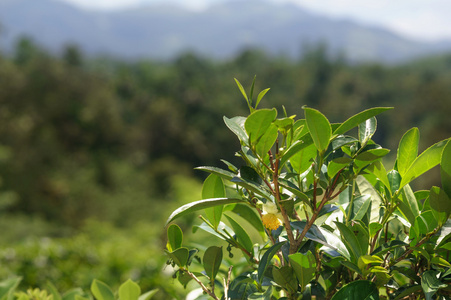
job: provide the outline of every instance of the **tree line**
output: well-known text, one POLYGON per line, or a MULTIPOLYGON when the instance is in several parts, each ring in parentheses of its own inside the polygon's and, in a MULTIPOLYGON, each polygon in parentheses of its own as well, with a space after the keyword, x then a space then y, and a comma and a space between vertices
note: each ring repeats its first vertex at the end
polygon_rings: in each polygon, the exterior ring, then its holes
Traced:
POLYGON ((239 149, 239 144, 223 123, 222 117, 244 114, 247 108, 232 78, 236 78, 249 87, 256 74, 256 90, 271 88, 264 100, 266 105, 286 109, 288 114, 302 114, 303 105, 321 110, 333 121, 339 121, 369 107, 380 106, 394 106, 394 110, 378 118, 378 134, 373 139, 393 149, 403 133, 413 126, 419 126, 422 145, 430 145, 449 136, 451 131, 451 55, 427 58, 396 66, 389 66, 373 63, 354 65, 341 58, 329 58, 325 47, 316 47, 297 60, 267 55, 257 49, 244 50, 234 58, 226 61, 214 61, 193 53, 184 53, 174 60, 165 62, 150 60, 128 61, 105 57, 87 58, 77 46, 67 46, 58 56, 48 53, 29 39, 20 39, 12 54, 0 54, 0 208, 3 213, 33 215, 70 227, 76 227, 89 217, 105 219, 124 226, 133 220, 148 219, 151 214, 162 218, 153 208, 156 203, 162 206, 176 197, 171 193, 175 176, 196 177, 205 176, 192 170, 199 165, 221 165, 219 158, 236 161, 232 153, 239 149))

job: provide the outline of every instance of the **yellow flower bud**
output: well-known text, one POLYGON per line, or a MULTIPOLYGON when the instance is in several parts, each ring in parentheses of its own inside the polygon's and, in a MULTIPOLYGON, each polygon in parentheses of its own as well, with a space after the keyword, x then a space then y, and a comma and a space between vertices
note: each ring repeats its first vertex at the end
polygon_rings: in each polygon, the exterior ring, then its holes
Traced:
POLYGON ((280 220, 278 218, 275 214, 271 213, 267 213, 267 214, 262 215, 262 220, 263 224, 267 229, 272 230, 276 230, 281 224, 280 220))

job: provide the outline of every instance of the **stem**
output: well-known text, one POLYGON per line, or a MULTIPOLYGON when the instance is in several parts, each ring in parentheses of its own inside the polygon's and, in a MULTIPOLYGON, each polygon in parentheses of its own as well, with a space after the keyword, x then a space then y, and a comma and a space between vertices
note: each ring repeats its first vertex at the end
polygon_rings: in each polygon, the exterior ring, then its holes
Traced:
POLYGON ((182 270, 185 272, 194 280, 201 286, 202 290, 206 293, 211 297, 216 300, 220 300, 219 299, 214 293, 214 292, 208 289, 194 274, 189 271, 185 269, 182 270))
POLYGON ((277 158, 274 165, 273 181, 274 187, 274 195, 278 206, 280 210, 283 217, 283 221, 287 234, 290 244, 290 248, 289 253, 291 254, 296 253, 297 249, 296 241, 293 234, 288 216, 285 209, 284 208, 281 204, 280 193, 280 189, 278 180, 280 159, 278 158, 277 158))

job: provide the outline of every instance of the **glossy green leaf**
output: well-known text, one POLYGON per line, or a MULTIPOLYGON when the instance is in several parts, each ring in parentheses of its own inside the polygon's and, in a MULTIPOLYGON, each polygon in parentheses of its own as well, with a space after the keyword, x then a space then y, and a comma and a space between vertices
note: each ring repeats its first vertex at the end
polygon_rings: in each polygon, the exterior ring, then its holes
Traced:
POLYGON ((294 122, 293 118, 287 117, 285 118, 277 119, 274 121, 274 125, 285 135, 287 134, 287 132, 293 128, 294 122))
POLYGON ((258 231, 260 235, 264 238, 266 237, 265 230, 264 226, 260 217, 254 208, 252 208, 249 206, 245 204, 232 204, 227 207, 226 206, 225 210, 229 210, 238 215, 244 219, 258 231))
POLYGON ((314 146, 313 141, 312 139, 310 145, 305 145, 302 149, 296 152, 290 159, 291 166, 292 166, 295 171, 299 174, 300 174, 307 170, 312 164, 311 160, 315 158, 317 154, 317 150, 315 144, 314 146))
POLYGON ((248 97, 242 85, 238 80, 239 79, 234 78, 235 81, 239 89, 246 101, 249 101, 248 97))
POLYGON ((446 212, 447 214, 451 214, 451 198, 445 193, 444 189, 438 188, 440 187, 433 186, 430 191, 429 198, 430 207, 439 212, 446 212))
MULTIPOLYGON (((307 231, 306 238, 307 238, 319 243, 332 249, 336 251, 345 257, 345 258, 350 259, 350 254, 340 237, 325 229, 314 225, 307 231)), ((296 221, 291 223, 292 228, 298 230, 299 230, 301 233, 306 225, 306 221, 296 221)))
POLYGON ((225 240, 229 238, 228 234, 226 233, 233 234, 234 234, 232 229, 230 228, 222 222, 221 221, 217 229, 217 230, 212 229, 209 225, 204 222, 200 225, 194 225, 193 228, 193 233, 197 232, 198 228, 199 229, 203 230, 223 240, 225 240))
POLYGON ((418 154, 419 137, 420 137, 418 128, 414 127, 405 133, 401 139, 398 147, 397 154, 397 169, 401 176, 404 176, 409 168, 416 158, 418 154))
POLYGON ((212 246, 210 246, 205 252, 204 256, 203 257, 203 266, 207 276, 209 277, 211 282, 213 282, 220 268, 223 256, 223 254, 222 247, 212 246))
POLYGON ((409 183, 413 180, 426 172, 440 163, 442 157, 442 152, 448 141, 449 140, 444 140, 435 144, 427 149, 418 156, 411 165, 403 177, 400 186, 401 187, 409 183))
MULTIPOLYGON (((205 180, 203 184, 202 193, 202 199, 220 198, 224 198, 226 196, 225 187, 222 178, 214 174, 210 174, 205 180)), ((207 218, 214 227, 216 229, 222 217, 223 205, 218 205, 210 208, 206 208, 205 211, 207 218)))
POLYGON ((413 225, 415 221, 415 218, 419 216, 420 214, 420 210, 418 204, 418 202, 410 186, 411 185, 407 185, 403 187, 400 199, 401 199, 401 202, 398 207, 399 209, 410 223, 413 225))
POLYGON ((373 108, 365 110, 349 118, 336 129, 334 130, 333 134, 334 134, 338 135, 343 134, 355 127, 356 127, 363 122, 383 112, 394 108, 390 107, 379 107, 377 108, 373 108))
POLYGON ((256 104, 255 103, 255 108, 257 108, 260 102, 265 95, 270 89, 271 88, 267 88, 267 89, 262 90, 257 97, 256 104))
POLYGON ((264 275, 267 269, 270 265, 272 259, 277 252, 285 243, 286 242, 279 242, 270 247, 264 254, 261 259, 259 264, 257 274, 258 280, 261 284, 262 283, 264 275))
POLYGON ((174 262, 177 266, 182 267, 186 266, 189 258, 189 249, 185 247, 181 247, 171 252, 167 251, 166 252, 166 253, 174 262))
POLYGON ((272 273, 274 281, 282 287, 292 293, 296 291, 298 286, 298 282, 296 278, 295 273, 292 267, 288 266, 282 266, 281 268, 275 267, 272 269, 272 273))
POLYGON ((278 136, 278 131, 277 127, 273 124, 272 123, 263 135, 262 135, 255 146, 255 150, 258 155, 262 158, 266 156, 273 146, 278 136))
POLYGON ((114 294, 108 285, 96 279, 94 279, 91 285, 91 291, 94 296, 97 300, 115 300, 114 295, 114 294))
POLYGON ((325 151, 328 147, 332 133, 331 125, 327 118, 320 112, 314 109, 305 107, 304 109, 305 113, 306 123, 309 130, 310 134, 317 149, 321 152, 325 151))
POLYGON ((347 248, 351 254, 351 261, 355 263, 357 263, 358 258, 363 255, 367 253, 366 249, 363 249, 363 245, 360 245, 359 241, 353 231, 348 227, 344 224, 339 222, 334 222, 337 227, 342 235, 342 239, 347 248))
POLYGON ((170 252, 171 252, 181 247, 182 247, 183 239, 183 233, 181 229, 178 225, 175 224, 171 224, 168 228, 167 233, 168 239, 168 243, 167 247, 170 252))
POLYGON ((439 273, 439 271, 433 270, 428 270, 423 273, 421 277, 421 286, 425 295, 426 299, 427 300, 432 300, 433 295, 440 289, 442 288, 446 288, 447 286, 448 285, 440 281, 437 277, 439 273))
POLYGON ((399 187, 400 189, 401 177, 397 170, 391 170, 387 175, 390 184, 390 188, 391 194, 393 194, 398 191, 399 187))
POLYGON ((333 160, 329 162, 327 170, 328 177, 332 179, 333 178, 334 178, 337 173, 342 169, 349 165, 352 161, 352 159, 348 157, 341 157, 339 158, 333 159, 333 160))
POLYGON ((370 238, 373 238, 383 227, 383 225, 379 223, 375 222, 371 223, 370 223, 368 228, 369 230, 369 234, 370 238))
POLYGON ((419 216, 415 218, 415 221, 413 225, 410 230, 410 237, 411 239, 415 238, 419 238, 427 234, 432 232, 438 225, 438 221, 435 217, 431 210, 425 211, 420 214, 419 216))
POLYGON ((396 296, 394 299, 395 300, 399 300, 404 299, 408 296, 418 292, 422 289, 420 285, 412 285, 414 286, 409 286, 403 289, 401 289, 395 292, 396 296))
POLYGON ((277 111, 274 109, 261 109, 255 111, 248 116, 246 120, 244 125, 251 142, 254 146, 265 134, 271 126, 273 122, 277 116, 277 111))
POLYGON ((359 141, 363 147, 364 146, 365 146, 374 134, 376 132, 377 126, 377 121, 375 117, 371 117, 358 125, 358 133, 359 141))
POLYGON ((451 200, 451 142, 448 142, 444 149, 443 148, 442 156, 440 164, 440 168, 441 178, 442 187, 444 191, 451 200))
POLYGON ((299 283, 303 291, 309 282, 315 277, 316 267, 316 260, 313 254, 309 251, 305 254, 297 253, 289 255, 289 259, 290 263, 294 270, 299 283))
POLYGON ((352 206, 350 206, 351 211, 350 216, 350 221, 353 220, 361 220, 363 219, 365 215, 369 214, 371 207, 370 209, 371 203, 371 196, 369 195, 356 196, 352 203, 352 206))
MULTIPOLYGON (((272 286, 269 286, 265 292, 256 292, 249 295, 248 297, 244 298, 240 298, 238 299, 249 300, 271 300, 272 292, 272 286)), ((237 299, 235 298, 229 298, 232 299, 237 299)))
POLYGON ((240 142, 244 145, 248 145, 249 139, 249 138, 245 130, 244 125, 246 118, 244 117, 239 116, 231 118, 223 117, 223 119, 227 127, 239 138, 240 142))
POLYGON ((228 198, 215 198, 211 199, 206 199, 193 202, 187 204, 182 206, 176 210, 171 214, 166 222, 166 225, 172 221, 176 219, 191 213, 199 210, 216 206, 237 203, 246 203, 242 199, 228 198))
POLYGON ((390 183, 387 176, 387 172, 381 160, 377 160, 369 166, 368 166, 367 170, 375 175, 382 183, 386 187, 389 189, 390 189, 390 183))
POLYGON ((138 284, 129 279, 119 287, 119 300, 138 300, 140 295, 141 295, 141 290, 138 284))
POLYGON ((250 253, 254 252, 253 251, 253 244, 249 236, 243 227, 234 219, 230 216, 226 214, 225 215, 225 216, 229 222, 234 231, 235 232, 237 241, 250 253))
POLYGON ((369 281, 363 280, 355 281, 348 284, 342 287, 330 300, 379 300, 379 296, 378 289, 375 283, 369 281))

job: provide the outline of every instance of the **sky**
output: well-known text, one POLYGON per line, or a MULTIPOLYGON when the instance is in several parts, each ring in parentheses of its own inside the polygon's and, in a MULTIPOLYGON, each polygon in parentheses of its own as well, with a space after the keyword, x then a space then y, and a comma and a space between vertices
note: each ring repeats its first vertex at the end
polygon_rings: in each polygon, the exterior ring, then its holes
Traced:
MULTIPOLYGON (((365 24, 382 26, 410 38, 425 41, 435 41, 443 39, 447 39, 451 40, 451 0, 445 0, 328 0, 269 0, 276 3, 294 3, 313 12, 336 18, 342 18, 353 19, 365 24)), ((212 4, 225 1, 226 0, 59 0, 74 4, 85 9, 121 9, 134 7, 145 4, 167 3, 169 2, 176 3, 191 9, 200 10, 205 8, 212 4)))

